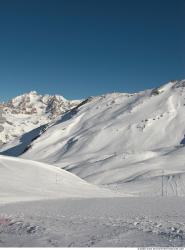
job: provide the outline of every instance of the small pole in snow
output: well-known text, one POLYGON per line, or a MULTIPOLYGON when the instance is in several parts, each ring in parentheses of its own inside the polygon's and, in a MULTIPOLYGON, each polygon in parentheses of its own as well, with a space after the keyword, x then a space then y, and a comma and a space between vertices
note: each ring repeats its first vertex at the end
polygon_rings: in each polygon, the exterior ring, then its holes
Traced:
POLYGON ((163 178, 164 174, 164 170, 162 170, 162 177, 161 175, 162 179, 162 183, 161 192, 162 198, 164 195, 164 182, 163 178))
POLYGON ((58 183, 57 174, 56 175, 56 185, 58 183))

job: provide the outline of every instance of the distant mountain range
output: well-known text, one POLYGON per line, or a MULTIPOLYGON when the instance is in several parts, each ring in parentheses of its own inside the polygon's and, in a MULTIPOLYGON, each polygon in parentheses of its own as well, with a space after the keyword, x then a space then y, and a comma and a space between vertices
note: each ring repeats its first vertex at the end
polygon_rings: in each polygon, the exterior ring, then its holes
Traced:
POLYGON ((6 103, 1 103, 0 106, 0 140, 2 143, 6 143, 17 137, 22 135, 27 132, 42 125, 46 124, 54 120, 59 116, 79 104, 82 100, 73 100, 75 101, 66 100, 63 96, 57 95, 51 96, 53 95, 40 95, 35 91, 31 91, 31 92, 18 96, 12 99, 6 103))

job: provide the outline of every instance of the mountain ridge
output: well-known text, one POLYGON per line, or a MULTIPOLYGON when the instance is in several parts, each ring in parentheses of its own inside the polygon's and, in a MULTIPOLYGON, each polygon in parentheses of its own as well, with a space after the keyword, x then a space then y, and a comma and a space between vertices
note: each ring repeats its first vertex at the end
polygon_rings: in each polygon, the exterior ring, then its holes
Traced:
POLYGON ((113 93, 91 98, 88 102, 79 107, 77 111, 63 116, 61 120, 51 127, 41 136, 32 143, 28 151, 24 153, 21 157, 26 158, 33 158, 38 161, 50 163, 76 174, 83 179, 92 183, 100 185, 107 185, 112 188, 120 189, 135 195, 151 195, 151 193, 161 195, 161 179, 164 174, 165 189, 164 193, 168 195, 185 195, 184 186, 185 169, 183 165, 185 125, 185 118, 183 114, 185 110, 185 80, 170 82, 158 88, 139 92, 134 94, 122 93, 113 93))
MULTIPOLYGON (((172 81, 157 88, 130 94, 128 93, 112 93, 88 98, 72 109, 62 115, 61 118, 54 122, 41 134, 36 139, 30 143, 28 148, 20 157, 47 163, 57 166, 75 174, 89 182, 94 184, 101 185, 138 196, 144 196, 161 195, 161 182, 163 179, 164 185, 163 195, 185 196, 185 168, 183 162, 185 150, 184 144, 185 132, 185 116, 183 115, 185 110, 185 80, 179 81, 172 81)), ((17 140, 15 148, 20 145, 17 140)), ((12 145, 7 145, 11 149, 12 145)), ((3 155, 3 148, 1 152, 3 155)))

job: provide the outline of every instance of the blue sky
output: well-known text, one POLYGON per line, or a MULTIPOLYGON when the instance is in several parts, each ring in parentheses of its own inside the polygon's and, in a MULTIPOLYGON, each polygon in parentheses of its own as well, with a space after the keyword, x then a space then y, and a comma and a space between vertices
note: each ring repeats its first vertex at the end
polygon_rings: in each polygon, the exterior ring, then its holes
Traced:
POLYGON ((125 92, 134 92, 162 84, 172 79, 185 79, 185 0, 179 0, 53 0, 0 0, 0 99, 4 100, 31 90, 36 90, 41 93, 61 94, 70 99, 75 99, 114 91, 125 92))

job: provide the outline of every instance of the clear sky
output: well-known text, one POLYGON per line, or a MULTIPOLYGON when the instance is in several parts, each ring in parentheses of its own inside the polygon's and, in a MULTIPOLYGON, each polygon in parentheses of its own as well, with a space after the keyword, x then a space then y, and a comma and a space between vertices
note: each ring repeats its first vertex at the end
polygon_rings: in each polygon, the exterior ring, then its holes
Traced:
POLYGON ((185 79, 185 0, 0 0, 0 99, 3 100, 34 89, 40 93, 61 94, 70 99, 75 99, 110 92, 134 92, 162 84, 172 79, 185 79))

